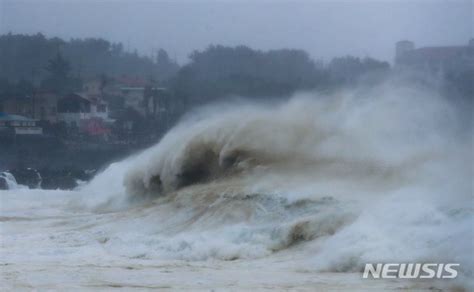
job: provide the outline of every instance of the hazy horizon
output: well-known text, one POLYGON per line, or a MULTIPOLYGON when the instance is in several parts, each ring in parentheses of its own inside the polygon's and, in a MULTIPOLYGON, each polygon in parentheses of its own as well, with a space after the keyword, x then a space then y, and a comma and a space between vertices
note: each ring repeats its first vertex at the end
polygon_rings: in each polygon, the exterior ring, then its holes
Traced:
POLYGON ((243 45, 262 50, 288 48, 305 49, 314 59, 328 61, 331 57, 350 55, 361 57, 370 57, 393 62, 394 45, 398 40, 407 39, 415 42, 416 47, 444 45, 465 45, 473 35, 473 1, 362 1, 302 1, 294 2, 282 1, 272 2, 263 0, 254 2, 246 1, 129 1, 121 0, 99 1, 58 1, 0 0, 0 34, 13 33, 34 34, 40 32, 49 37, 74 38, 101 37, 113 42, 120 42, 130 51, 137 49, 140 54, 149 55, 157 48, 163 48, 180 63, 186 62, 188 54, 195 50, 201 50, 214 43, 231 46, 243 45))

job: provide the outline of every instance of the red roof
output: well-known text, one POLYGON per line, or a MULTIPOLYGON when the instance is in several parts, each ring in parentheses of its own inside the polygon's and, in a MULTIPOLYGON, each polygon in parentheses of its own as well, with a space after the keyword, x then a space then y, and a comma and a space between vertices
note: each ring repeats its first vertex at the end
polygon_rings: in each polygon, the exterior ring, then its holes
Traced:
POLYGON ((115 80, 123 85, 131 87, 145 87, 148 83, 145 79, 136 77, 123 76, 116 78, 117 79, 115 80))
POLYGON ((100 96, 96 95, 87 95, 80 93, 72 93, 67 95, 63 98, 80 98, 89 102, 93 104, 104 104, 106 103, 100 96))

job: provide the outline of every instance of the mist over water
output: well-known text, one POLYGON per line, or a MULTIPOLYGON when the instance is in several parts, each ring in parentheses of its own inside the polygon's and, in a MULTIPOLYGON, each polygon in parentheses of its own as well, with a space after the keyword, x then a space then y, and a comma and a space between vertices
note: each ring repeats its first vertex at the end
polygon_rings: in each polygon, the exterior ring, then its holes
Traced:
POLYGON ((288 100, 272 104, 241 100, 204 107, 188 115, 156 145, 134 156, 111 165, 88 184, 73 192, 62 208, 76 212, 89 212, 75 228, 86 230, 87 237, 72 233, 78 244, 76 256, 103 254, 97 248, 98 243, 106 252, 106 258, 114 257, 144 260, 164 259, 193 260, 241 260, 263 258, 280 253, 293 254, 302 258, 299 268, 306 270, 340 272, 360 271, 365 263, 380 262, 453 262, 461 264, 462 281, 472 278, 474 269, 473 259, 472 142, 459 122, 457 112, 448 101, 427 89, 414 86, 403 86, 396 82, 387 82, 379 87, 342 91, 328 96, 317 93, 298 93, 288 100))

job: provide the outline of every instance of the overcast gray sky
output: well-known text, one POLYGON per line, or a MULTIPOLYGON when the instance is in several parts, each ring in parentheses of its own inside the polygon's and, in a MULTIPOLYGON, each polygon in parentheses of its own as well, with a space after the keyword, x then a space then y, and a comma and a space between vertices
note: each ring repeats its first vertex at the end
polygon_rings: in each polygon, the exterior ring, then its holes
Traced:
POLYGON ((474 28, 473 11, 473 0, 409 0, 392 1, 388 0, 316 1, 269 1, 265 0, 247 1, 242 0, 230 1, 207 1, 109 0, 0 0, 0 33, 32 33, 41 32, 48 36, 57 36, 68 39, 72 37, 102 37, 112 41, 119 41, 131 49, 137 48, 142 54, 150 54, 153 48, 164 48, 181 63, 187 60, 187 55, 194 49, 203 49, 210 44, 237 45, 242 44, 258 49, 298 48, 307 50, 313 58, 327 60, 332 57, 344 55, 369 56, 392 62, 395 42, 402 39, 414 40, 417 46, 466 44, 473 35, 474 28))

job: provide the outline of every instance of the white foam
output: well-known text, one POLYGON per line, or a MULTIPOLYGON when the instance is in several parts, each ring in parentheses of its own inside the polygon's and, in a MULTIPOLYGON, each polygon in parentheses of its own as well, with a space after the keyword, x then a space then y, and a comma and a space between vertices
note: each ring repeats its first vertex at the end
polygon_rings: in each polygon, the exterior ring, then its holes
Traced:
MULTIPOLYGON (((359 271, 365 262, 437 261, 461 263, 463 276, 469 277, 473 274, 472 243, 473 238, 472 145, 459 137, 455 113, 446 101, 433 93, 388 83, 374 89, 339 93, 329 97, 308 93, 296 95, 290 101, 272 105, 253 104, 241 102, 204 108, 187 117, 155 146, 126 160, 111 165, 88 184, 75 191, 76 200, 63 208, 82 206, 74 211, 85 215, 72 221, 66 221, 68 228, 49 231, 80 244, 75 256, 152 260, 161 259, 207 260, 212 259, 263 258, 283 251, 304 257, 304 268, 320 271, 359 271), (182 176, 189 169, 210 172, 205 179, 198 178, 183 185, 182 176)), ((55 240, 46 247, 54 250, 55 240)))

